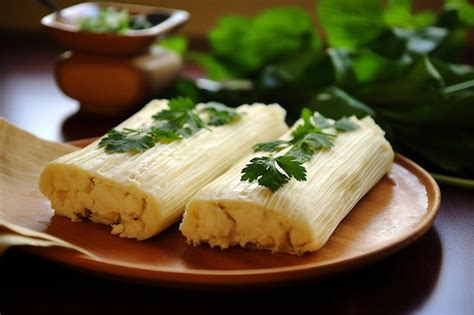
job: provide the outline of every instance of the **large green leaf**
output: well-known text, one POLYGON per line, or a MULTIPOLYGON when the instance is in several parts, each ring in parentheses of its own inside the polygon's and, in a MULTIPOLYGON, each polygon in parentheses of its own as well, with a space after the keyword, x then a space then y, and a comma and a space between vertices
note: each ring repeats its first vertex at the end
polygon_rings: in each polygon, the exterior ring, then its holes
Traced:
POLYGON ((208 35, 209 41, 213 54, 219 57, 229 67, 242 67, 242 73, 257 66, 260 62, 252 55, 244 49, 243 50, 245 38, 252 21, 251 19, 239 16, 226 16, 218 20, 217 26, 210 31, 208 35))
POLYGON ((235 16, 225 17, 219 20, 218 26, 209 33, 209 38, 213 54, 219 59, 225 62, 229 69, 237 76, 246 76, 251 75, 262 68, 266 63, 271 62, 283 57, 287 58, 293 54, 306 49, 316 50, 320 45, 311 17, 306 11, 297 7, 279 7, 281 8, 269 9, 252 19, 235 16))
POLYGON ((347 50, 340 48, 327 48, 327 53, 331 60, 331 63, 333 67, 334 79, 334 84, 340 87, 349 88, 354 86, 356 78, 353 68, 351 59, 347 50))
POLYGON ((409 106, 413 104, 418 104, 422 102, 432 102, 437 99, 440 93, 440 89, 444 86, 444 81, 440 74, 430 61, 427 56, 420 58, 414 63, 404 66, 399 75, 389 80, 379 82, 375 82, 369 85, 362 87, 355 92, 356 97, 368 104, 380 106, 394 105, 398 107, 409 106))
POLYGON ((352 55, 352 62, 353 70, 359 85, 365 85, 375 81, 382 82, 386 81, 390 79, 399 77, 407 67, 407 63, 411 60, 403 60, 399 61, 376 54, 372 49, 362 49, 352 55))
POLYGON ((460 20, 465 24, 470 26, 474 26, 474 4, 471 3, 467 0, 445 0, 445 8, 449 10, 452 9, 457 10, 459 13, 460 20))
POLYGON ((464 64, 456 64, 445 62, 439 59, 432 59, 432 63, 443 78, 446 85, 451 85, 456 84, 474 79, 474 67, 470 65, 464 64))
POLYGON ((159 46, 175 52, 182 56, 187 52, 188 45, 188 41, 186 37, 178 35, 173 36, 167 37, 162 39, 156 43, 159 46))
POLYGON ((391 120, 398 123, 411 123, 421 126, 428 125, 437 126, 443 129, 461 127, 474 130, 474 79, 471 86, 467 85, 463 88, 462 87, 454 92, 441 94, 438 99, 432 102, 427 101, 413 106, 394 109, 395 108, 378 108, 378 113, 391 120))
POLYGON ((473 132, 460 128, 421 127, 416 125, 405 125, 399 124, 393 126, 396 137, 395 143, 398 148, 410 154, 411 156, 427 162, 437 168, 446 172, 462 174, 465 178, 474 176, 474 136, 473 132))
POLYGON ((227 68, 220 62, 215 58, 208 54, 193 52, 187 53, 186 59, 190 61, 194 62, 198 64, 202 67, 205 72, 207 78, 219 81, 232 79, 234 77, 227 68))
POLYGON ((395 59, 415 55, 421 55, 428 54, 437 49, 443 42, 448 35, 448 30, 441 27, 434 27, 430 26, 416 29, 407 29, 395 28, 387 29, 371 42, 367 46, 376 53, 384 57, 395 59))
POLYGON ((356 115, 359 119, 369 115, 374 117, 375 113, 370 107, 352 97, 344 91, 338 88, 333 87, 325 90, 317 94, 312 104, 312 109, 319 112, 324 116, 335 119, 339 119, 345 116, 349 116, 356 115))
POLYGON ((413 13, 412 6, 412 0, 388 0, 386 6, 384 13, 384 18, 387 24, 392 26, 410 28, 417 27, 421 27, 431 25, 435 20, 435 14, 430 11, 419 11, 415 14, 413 13))
POLYGON ((355 50, 369 42, 379 35, 385 28, 385 23, 383 17, 383 8, 380 0, 355 0, 351 1, 341 0, 319 0, 317 7, 317 14, 326 34, 330 46, 338 48, 345 48, 351 50, 355 50))
POLYGON ((326 52, 322 51, 307 51, 296 54, 291 58, 282 60, 278 62, 266 65, 257 81, 261 88, 276 89, 286 88, 290 87, 296 91, 300 89, 310 89, 314 91, 332 85, 336 85, 342 87, 347 87, 352 86, 355 82, 355 75, 353 71, 350 57, 347 51, 343 49, 329 48, 326 52))
POLYGON ((257 79, 260 88, 269 89, 281 88, 290 85, 296 87, 296 85, 306 88, 317 88, 322 86, 326 86, 333 83, 334 79, 331 70, 330 58, 321 51, 305 51, 295 54, 292 58, 284 59, 266 65, 257 79), (318 74, 314 71, 320 71, 318 74), (325 75, 321 75, 323 71, 325 75), (326 76, 326 73, 331 74, 326 76))
POLYGON ((445 61, 458 63, 462 61, 468 34, 466 24, 461 19, 459 10, 455 8, 450 8, 442 12, 438 19, 436 26, 444 28, 450 31, 446 37, 432 54, 433 55, 445 61))

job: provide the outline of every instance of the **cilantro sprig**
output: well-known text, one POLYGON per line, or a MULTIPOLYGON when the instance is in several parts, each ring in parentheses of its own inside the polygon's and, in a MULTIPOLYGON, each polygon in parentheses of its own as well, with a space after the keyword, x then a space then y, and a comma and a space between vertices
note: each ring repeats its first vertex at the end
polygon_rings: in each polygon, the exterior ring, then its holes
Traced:
POLYGON ((254 146, 254 152, 266 152, 270 155, 252 158, 242 171, 241 181, 255 182, 275 192, 289 182, 292 178, 298 181, 306 181, 307 177, 306 168, 302 165, 311 160, 318 151, 323 151, 328 150, 334 145, 334 141, 340 133, 355 130, 359 126, 344 117, 336 121, 328 119, 316 112, 312 114, 310 109, 303 109, 301 117, 303 122, 293 131, 289 140, 278 140, 264 143, 260 143, 254 146))
POLYGON ((113 129, 107 133, 105 137, 99 142, 99 147, 104 148, 107 153, 119 153, 130 152, 134 153, 147 151, 158 143, 165 144, 184 139, 193 135, 202 129, 209 129, 210 126, 220 126, 232 123, 240 119, 241 115, 234 109, 228 107, 220 103, 208 103, 198 107, 192 100, 188 98, 179 97, 174 99, 169 100, 168 108, 161 111, 152 116, 153 122, 150 126, 137 129, 125 128, 121 130, 113 129))

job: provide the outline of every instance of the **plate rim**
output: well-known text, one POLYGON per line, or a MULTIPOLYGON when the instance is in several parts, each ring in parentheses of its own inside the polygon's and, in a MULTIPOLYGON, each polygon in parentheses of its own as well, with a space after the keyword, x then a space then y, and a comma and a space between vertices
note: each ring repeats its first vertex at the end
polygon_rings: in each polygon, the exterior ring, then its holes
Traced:
MULTIPOLYGON (((425 217, 413 229, 397 238, 371 251, 360 254, 355 253, 348 257, 325 260, 323 264, 317 263, 307 263, 300 265, 232 270, 200 269, 193 269, 177 270, 171 267, 145 268, 139 264, 123 262, 118 264, 106 259, 102 260, 97 260, 80 253, 72 252, 76 255, 69 255, 72 251, 67 249, 55 247, 41 248, 26 246, 24 250, 39 256, 76 269, 109 275, 113 277, 140 281, 145 283, 182 285, 227 286, 265 284, 282 282, 290 280, 299 280, 306 277, 316 278, 354 269, 363 265, 370 264, 391 254, 411 244, 425 234, 431 227, 439 212, 441 197, 440 187, 431 175, 419 165, 399 153, 395 153, 394 161, 410 171, 421 183, 425 187, 428 199, 425 217)), ((68 142, 79 147, 92 142, 98 138, 89 138, 68 142)))

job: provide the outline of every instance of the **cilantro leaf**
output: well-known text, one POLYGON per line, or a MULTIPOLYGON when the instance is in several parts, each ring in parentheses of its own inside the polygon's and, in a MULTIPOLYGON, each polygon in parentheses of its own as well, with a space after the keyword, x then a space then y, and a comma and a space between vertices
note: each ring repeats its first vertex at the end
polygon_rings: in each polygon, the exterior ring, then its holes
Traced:
POLYGON ((251 160, 242 171, 242 175, 241 180, 251 182, 257 181, 259 185, 269 188, 273 193, 282 187, 292 178, 294 178, 299 181, 303 181, 306 180, 306 170, 298 160, 292 156, 280 156, 276 158, 270 157, 258 157, 251 160))
POLYGON ((301 141, 307 144, 312 148, 315 150, 318 150, 327 149, 333 146, 333 138, 336 138, 332 135, 323 133, 308 133, 301 141))
POLYGON ((350 131, 360 128, 356 124, 352 122, 346 117, 342 117, 342 118, 336 121, 333 126, 336 130, 340 132, 350 131))
POLYGON ((190 98, 184 97, 179 97, 169 100, 168 105, 170 111, 181 112, 192 110, 195 108, 195 104, 190 98))
POLYGON ((128 152, 142 152, 154 146, 155 143, 152 137, 145 131, 126 128, 120 131, 113 129, 107 133, 105 137, 101 139, 99 143, 99 147, 104 148, 106 152, 110 153, 117 152, 121 153, 128 152))
POLYGON ((292 133, 294 140, 298 140, 305 136, 306 134, 314 129, 314 126, 312 125, 311 118, 312 115, 310 110, 306 108, 302 109, 301 118, 303 120, 303 124, 300 124, 292 133))
POLYGON ((206 128, 206 124, 204 122, 199 116, 198 114, 191 111, 190 111, 185 114, 185 115, 180 125, 178 126, 177 127, 177 131, 181 136, 186 137, 190 137, 201 129, 206 128))
POLYGON ((166 121, 169 125, 174 126, 183 126, 187 119, 188 112, 193 110, 195 108, 195 104, 191 99, 179 97, 180 98, 173 99, 168 102, 168 109, 162 110, 156 114, 151 117, 157 121, 166 121))
POLYGON ((292 177, 296 179, 298 181, 305 181, 306 179, 306 170, 302 165, 302 163, 292 156, 282 155, 284 156, 280 156, 275 159, 279 167, 283 169, 287 175, 288 177, 292 177))
POLYGON ((276 191, 284 185, 290 180, 290 177, 283 173, 278 170, 276 164, 276 159, 269 157, 259 157, 251 159, 249 164, 242 170, 242 174, 241 181, 245 181, 252 182, 257 181, 259 185, 269 188, 272 192, 276 191))
POLYGON ((101 8, 97 17, 86 17, 79 20, 79 26, 82 31, 85 31, 99 33, 122 33, 128 31, 131 27, 131 17, 127 10, 119 10, 113 7, 109 7, 105 8, 101 8))
POLYGON ((137 152, 142 152, 152 147, 157 143, 168 143, 186 138, 209 126, 219 126, 228 124, 240 118, 240 114, 234 109, 229 108, 220 103, 212 103, 204 105, 203 109, 198 111, 194 102, 188 98, 179 97, 174 99, 169 100, 167 109, 162 110, 151 117, 155 123, 149 127, 138 129, 133 129, 125 128, 120 131, 113 129, 100 141, 99 146, 104 148, 106 152, 110 153, 137 152), (202 119, 199 114, 206 114, 207 122, 202 119))
POLYGON ((315 153, 315 149, 307 143, 305 142, 300 142, 294 145, 293 145, 291 149, 286 153, 287 156, 291 156, 302 163, 304 163, 310 161, 315 153))
POLYGON ((169 109, 163 110, 152 116, 158 122, 157 126, 161 129, 173 130, 178 134, 184 138, 189 137, 201 129, 206 127, 206 125, 195 110, 195 105, 192 99, 180 97, 175 99, 170 100, 168 105, 169 109))
POLYGON ((208 119, 207 124, 211 126, 219 126, 231 123, 237 121, 241 117, 239 113, 234 109, 228 107, 223 104, 215 102, 211 102, 204 105, 201 111, 208 115, 208 119))
POLYGON ((317 151, 328 150, 333 146, 338 132, 342 132, 354 130, 358 128, 358 126, 345 117, 335 122, 316 112, 313 115, 310 110, 305 108, 302 112, 301 117, 303 123, 297 126, 292 133, 292 137, 289 141, 279 140, 264 143, 260 143, 254 146, 254 152, 279 152, 285 149, 288 149, 285 153, 276 157, 272 155, 253 158, 244 168, 242 171, 241 181, 247 181, 251 182, 258 181, 259 185, 269 188, 273 192, 278 190, 293 178, 298 181, 306 181, 306 170, 302 163, 310 161, 317 151), (330 133, 323 131, 326 129, 335 129, 337 133, 330 133))
POLYGON ((266 171, 268 166, 267 167, 268 161, 271 159, 268 157, 257 157, 259 158, 254 158, 250 160, 250 162, 246 165, 242 171, 241 181, 246 181, 253 182, 257 180, 266 171))
POLYGON ((318 129, 323 130, 321 129, 330 128, 332 125, 332 123, 325 117, 321 114, 317 112, 315 112, 312 118, 314 126, 315 127, 318 129))
POLYGON ((277 140, 275 141, 269 142, 256 144, 253 148, 254 153, 255 152, 262 152, 260 151, 267 152, 281 151, 288 143, 289 142, 281 140, 277 140))
POLYGON ((164 129, 165 128, 161 129, 159 127, 155 126, 151 128, 149 133, 152 138, 155 142, 165 143, 169 143, 174 141, 181 140, 182 136, 175 131, 174 130, 164 129))

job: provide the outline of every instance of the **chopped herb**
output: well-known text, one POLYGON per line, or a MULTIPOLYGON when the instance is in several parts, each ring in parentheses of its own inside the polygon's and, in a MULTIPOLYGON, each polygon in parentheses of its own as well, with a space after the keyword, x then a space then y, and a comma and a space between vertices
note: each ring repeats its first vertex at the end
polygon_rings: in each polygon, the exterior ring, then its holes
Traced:
POLYGON ((235 110, 228 107, 221 103, 213 102, 209 102, 203 106, 201 112, 207 113, 209 121, 208 120, 208 125, 213 126, 219 126, 231 123, 239 119, 240 116, 235 110))
POLYGON ((82 31, 85 31, 99 33, 114 33, 118 34, 123 33, 131 29, 135 29, 135 30, 148 28, 154 25, 149 21, 145 15, 133 15, 129 14, 128 10, 120 10, 114 7, 108 7, 106 8, 101 8, 97 16, 83 18, 79 22, 79 26, 82 31))
POLYGON ((147 128, 135 129, 125 128, 121 130, 111 129, 99 143, 99 147, 104 148, 107 153, 119 153, 130 152, 134 153, 141 152, 151 148, 157 143, 165 144, 184 139, 193 135, 202 129, 209 129, 210 126, 220 126, 232 123, 238 120, 241 114, 235 110, 219 103, 208 103, 198 107, 193 101, 188 98, 180 98, 171 99, 168 104, 168 109, 164 109, 152 116, 153 121, 153 125, 147 128))
POLYGON ((200 118, 198 113, 195 109, 195 104, 191 99, 180 97, 169 101, 169 109, 163 110, 159 112, 152 117, 157 123, 154 128, 156 129, 171 130, 183 137, 188 137, 205 127, 204 121, 200 118))
POLYGON ((156 127, 152 127, 149 132, 151 136, 155 142, 165 143, 169 143, 177 140, 181 140, 182 136, 178 133, 176 131, 172 130, 161 129, 156 127))
POLYGON ((245 181, 252 182, 257 181, 259 185, 269 188, 273 193, 286 184, 293 178, 299 181, 306 181, 306 170, 303 164, 311 160, 317 151, 328 150, 333 146, 338 133, 355 130, 358 126, 345 117, 336 121, 330 120, 318 113, 311 114, 311 110, 303 109, 301 117, 303 122, 292 133, 292 137, 289 141, 279 140, 258 144, 254 146, 254 152, 270 152, 270 156, 265 156, 253 158, 245 167, 242 171, 241 181, 245 181), (278 156, 274 155, 286 149, 285 153, 278 156))
POLYGON ((336 130, 342 132, 347 131, 351 131, 357 129, 357 125, 356 125, 350 121, 350 120, 345 117, 341 118, 342 119, 337 120, 333 126, 336 130))
POLYGON ((287 141, 280 140, 276 140, 276 141, 269 142, 256 144, 253 148, 254 152, 259 152, 261 151, 266 152, 279 151, 283 149, 287 143, 287 141))
POLYGON ((258 181, 259 185, 264 186, 273 191, 277 190, 288 182, 292 177, 299 181, 306 180, 306 171, 299 161, 297 161, 294 157, 290 156, 268 157, 265 156, 254 158, 246 166, 243 170, 243 175, 241 179, 243 181, 250 181, 248 182, 258 181))
POLYGON ((144 130, 138 130, 126 128, 120 131, 113 129, 106 134, 108 135, 99 142, 99 147, 103 147, 106 152, 110 153, 119 152, 117 153, 130 152, 142 152, 154 146, 155 142, 148 132, 144 130))

